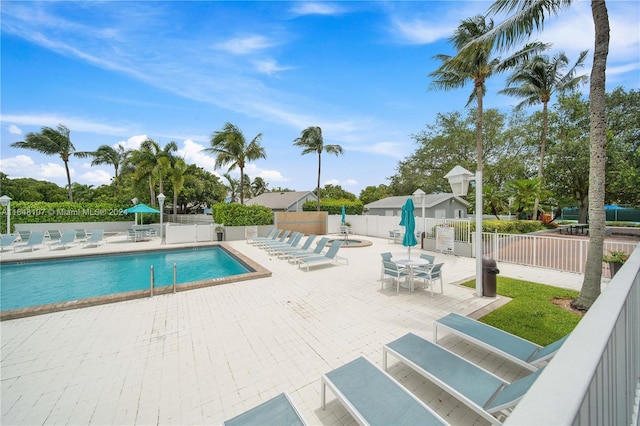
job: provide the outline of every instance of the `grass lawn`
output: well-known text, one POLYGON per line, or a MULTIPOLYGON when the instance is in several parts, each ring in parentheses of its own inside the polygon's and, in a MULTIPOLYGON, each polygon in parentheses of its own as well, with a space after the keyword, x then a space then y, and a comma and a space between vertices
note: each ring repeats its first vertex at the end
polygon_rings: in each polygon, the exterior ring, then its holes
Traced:
MULTIPOLYGON (((481 318, 480 321, 519 336, 543 346, 556 341, 573 330, 582 317, 551 302, 555 298, 565 298, 574 299, 579 295, 576 291, 504 277, 497 277, 497 293, 513 299, 512 301, 481 318)), ((475 280, 462 284, 468 287, 475 288, 475 280)))

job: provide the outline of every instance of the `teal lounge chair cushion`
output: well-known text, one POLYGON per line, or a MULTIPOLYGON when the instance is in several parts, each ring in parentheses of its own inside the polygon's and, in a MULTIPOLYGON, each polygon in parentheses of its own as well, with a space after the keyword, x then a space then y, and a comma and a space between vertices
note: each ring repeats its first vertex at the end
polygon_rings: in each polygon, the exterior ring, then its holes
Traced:
POLYGON ((287 394, 281 393, 275 397, 223 423, 227 426, 262 425, 303 426, 306 424, 289 398, 287 394))
POLYGON ((324 375, 364 420, 370 424, 383 426, 392 425, 441 425, 446 423, 428 407, 419 401, 387 374, 362 356, 324 375))

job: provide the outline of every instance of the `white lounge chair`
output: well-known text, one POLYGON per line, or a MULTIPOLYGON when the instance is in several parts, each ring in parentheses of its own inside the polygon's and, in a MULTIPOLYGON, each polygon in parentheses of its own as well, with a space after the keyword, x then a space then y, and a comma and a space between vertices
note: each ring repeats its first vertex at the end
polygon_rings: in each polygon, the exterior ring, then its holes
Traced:
POLYGON ((5 247, 11 247, 16 240, 18 240, 19 236, 18 234, 13 234, 15 235, 5 235, 0 238, 0 252, 4 251, 5 247))
POLYGON ((275 397, 247 411, 224 422, 223 425, 228 426, 242 426, 265 425, 271 425, 304 426, 306 423, 287 393, 281 393, 275 397))
POLYGON ((269 231, 268 231, 265 237, 256 237, 247 242, 253 245, 256 245, 263 241, 274 240, 282 231, 281 229, 273 228, 269 231))
POLYGON ((29 248, 31 252, 37 246, 43 245, 45 236, 45 231, 31 231, 27 241, 25 243, 14 245, 14 254, 17 249, 24 249, 29 248))
MULTIPOLYGON (((310 266, 320 265, 321 264, 334 263, 338 260, 337 253, 341 246, 343 241, 338 240, 334 240, 327 251, 324 256, 316 256, 306 257, 298 259, 298 268, 301 268, 302 265, 306 265, 307 271, 309 271, 310 266)), ((347 264, 348 264, 348 260, 343 258, 347 264)))
POLYGON ((289 239, 285 243, 277 244, 272 244, 266 247, 267 252, 272 256, 280 253, 280 250, 297 249, 300 241, 304 234, 299 232, 294 232, 289 239))
POLYGON ((258 242, 255 245, 261 248, 265 247, 267 245, 275 243, 284 243, 286 239, 290 235, 291 231, 289 230, 284 230, 274 240, 266 240, 258 242))
POLYGON ((286 258, 297 252, 305 251, 309 251, 309 247, 310 247, 312 242, 316 239, 316 235, 314 234, 308 236, 304 243, 301 247, 281 248, 279 249, 277 254, 279 258, 286 258))
POLYGON ((286 241, 266 243, 260 247, 264 249, 270 254, 274 254, 272 252, 282 247, 287 248, 295 247, 298 243, 301 238, 302 238, 303 234, 299 232, 292 232, 289 237, 286 241))
POLYGON ((85 241, 87 240, 89 235, 88 234, 85 229, 76 229, 76 239, 79 241, 85 241))
POLYGON ((310 257, 320 255, 320 254, 328 243, 329 239, 328 237, 322 237, 318 242, 314 250, 301 250, 288 253, 288 261, 292 263, 297 263, 301 259, 306 257, 310 257))
POLYGON ((75 243, 76 235, 76 230, 68 230, 63 232, 59 240, 53 242, 49 244, 49 249, 51 250, 55 248, 61 247, 65 249, 65 250, 69 247, 75 243))
POLYGON ((435 321, 435 341, 438 341, 438 330, 441 328, 458 336, 493 352, 530 371, 535 371, 548 360, 555 355, 569 335, 562 338, 544 347, 494 327, 455 313, 451 313, 435 321))
POLYGON ((49 237, 50 242, 54 242, 60 240, 61 238, 62 232, 61 234, 60 230, 48 230, 47 233, 48 239, 49 237))
POLYGON ((31 232, 30 230, 18 230, 19 238, 20 236, 19 240, 23 242, 27 242, 29 239, 31 232))
POLYGON ((89 238, 84 242, 83 243, 83 247, 90 246, 97 246, 105 242, 103 238, 104 234, 104 230, 100 229, 96 229, 91 231, 91 234, 89 238))
POLYGON ((360 425, 444 425, 448 423, 387 373, 374 365, 371 361, 364 357, 360 357, 322 376, 321 383, 321 407, 324 411, 326 404, 326 388, 329 387, 336 397, 360 425))
POLYGON ((466 405, 492 424, 500 425, 501 421, 495 417, 508 414, 518 403, 543 370, 539 370, 510 384, 509 383, 452 352, 431 342, 419 337, 412 333, 408 334, 388 344, 383 346, 383 366, 386 372, 387 366, 387 358, 389 353, 466 405))

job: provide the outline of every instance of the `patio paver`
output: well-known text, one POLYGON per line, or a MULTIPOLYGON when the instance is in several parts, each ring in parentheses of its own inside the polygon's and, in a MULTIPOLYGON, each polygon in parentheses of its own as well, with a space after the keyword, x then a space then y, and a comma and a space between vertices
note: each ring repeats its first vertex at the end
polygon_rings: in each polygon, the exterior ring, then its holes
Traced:
MULTIPOLYGON (((444 261, 445 292, 430 297, 428 291, 396 293, 391 284, 380 290, 380 252, 389 251, 401 256, 407 250, 384 239, 363 237, 374 242, 370 247, 341 249, 339 255, 348 258, 349 265, 318 266, 307 272, 241 241, 228 243, 274 273, 272 277, 122 302, 1 322, 1 423, 18 425, 63 423, 72 424, 218 424, 286 390, 309 423, 325 425, 356 424, 343 407, 328 394, 327 410, 320 410, 320 376, 363 354, 381 366, 382 346, 410 331, 432 340, 434 319, 454 311, 467 315, 496 301, 492 298, 477 298, 473 290, 453 284, 474 276, 475 260, 437 254, 437 261, 444 261)), ((390 373, 451 423, 456 425, 485 424, 481 418, 399 363, 391 366, 390 373)), ((527 372, 448 335, 442 340, 451 350, 474 357, 482 366, 511 381, 527 372)), ((499 264, 502 274, 533 280, 538 277, 551 284, 575 286, 582 282, 580 276, 499 264)), ((118 242, 99 246, 99 252, 120 251, 143 244, 118 242)), ((412 255, 418 256, 420 251, 414 248, 412 255)))

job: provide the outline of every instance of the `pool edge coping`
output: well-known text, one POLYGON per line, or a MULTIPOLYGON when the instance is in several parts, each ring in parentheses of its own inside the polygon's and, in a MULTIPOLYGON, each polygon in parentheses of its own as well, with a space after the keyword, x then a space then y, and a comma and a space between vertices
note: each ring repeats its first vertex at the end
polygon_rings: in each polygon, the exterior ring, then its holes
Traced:
MULTIPOLYGON (((155 287, 152 296, 150 289, 140 290, 62 302, 9 310, 0 312, 0 322, 8 320, 16 319, 51 313, 126 301, 173 293, 173 285, 155 287)), ((144 250, 109 252, 111 253, 94 253, 77 256, 69 256, 69 258, 88 257, 123 254, 142 253, 193 248, 204 248, 218 246, 222 247, 227 253, 253 270, 254 271, 228 277, 203 280, 177 285, 176 292, 186 291, 220 285, 262 278, 271 277, 273 273, 224 242, 217 243, 175 247, 167 246, 144 250)), ((16 261, 16 263, 27 263, 39 261, 61 260, 57 258, 38 258, 16 261)))

